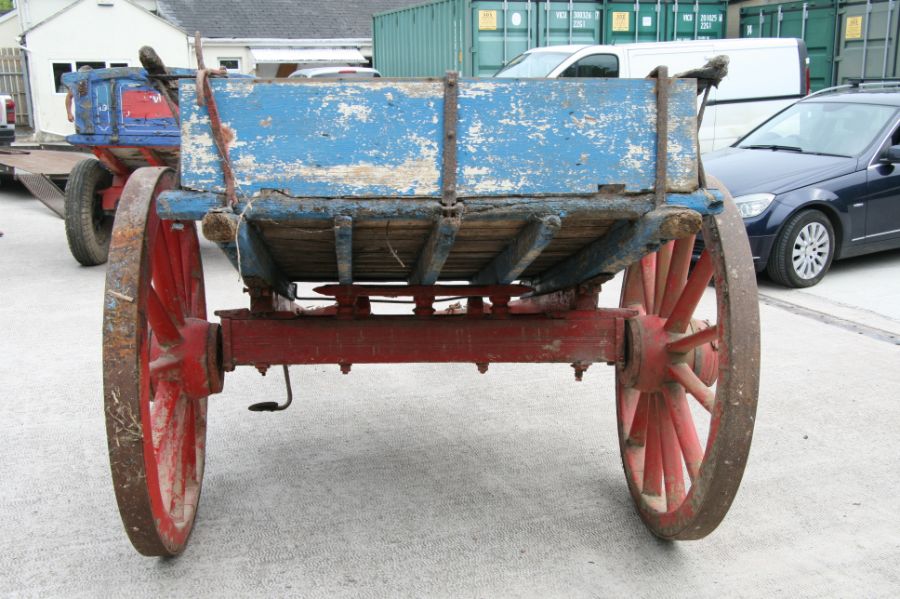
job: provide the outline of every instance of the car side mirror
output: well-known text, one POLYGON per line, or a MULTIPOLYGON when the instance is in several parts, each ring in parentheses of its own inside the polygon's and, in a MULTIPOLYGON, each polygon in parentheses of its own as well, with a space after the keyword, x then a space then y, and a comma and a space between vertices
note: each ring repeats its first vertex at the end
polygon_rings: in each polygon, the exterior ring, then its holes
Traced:
POLYGON ((900 145, 893 145, 887 149, 882 159, 884 162, 895 163, 900 163, 900 145))

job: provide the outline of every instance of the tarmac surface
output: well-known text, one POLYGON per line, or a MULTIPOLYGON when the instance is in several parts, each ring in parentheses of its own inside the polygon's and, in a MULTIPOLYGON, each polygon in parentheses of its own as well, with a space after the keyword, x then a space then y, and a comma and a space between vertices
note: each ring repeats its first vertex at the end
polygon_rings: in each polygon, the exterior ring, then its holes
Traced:
MULTIPOLYGON (((251 413, 245 408, 256 401, 284 399, 284 383, 275 369, 264 378, 248 367, 227 375, 224 393, 210 400, 206 476, 196 528, 186 552, 176 559, 143 558, 130 547, 118 515, 107 463, 101 382, 101 304, 105 269, 80 267, 68 253, 62 221, 19 188, 0 188, 0 447, 0 595, 11 597, 222 597, 239 596, 366 597, 896 597, 900 592, 900 350, 890 334, 900 332, 900 251, 838 264, 821 285, 808 291, 787 291, 761 281, 763 369, 755 438, 742 486, 727 518, 712 535, 698 542, 670 543, 652 537, 634 512, 623 476, 616 433, 612 368, 593 366, 577 384, 569 366, 494 365, 482 376, 473 365, 355 366, 348 377, 335 367, 293 367, 295 404, 283 414, 251 413)), ((236 275, 215 247, 203 245, 209 310, 246 306, 236 275)))

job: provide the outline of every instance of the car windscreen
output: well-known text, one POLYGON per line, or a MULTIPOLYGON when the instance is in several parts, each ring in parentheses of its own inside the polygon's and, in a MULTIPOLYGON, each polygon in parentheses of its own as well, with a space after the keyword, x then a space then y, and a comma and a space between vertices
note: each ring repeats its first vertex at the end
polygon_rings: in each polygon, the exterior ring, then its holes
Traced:
POLYGON ((541 78, 545 77, 564 60, 572 54, 568 52, 532 52, 519 55, 496 73, 493 77, 510 78, 541 78))
POLYGON ((741 148, 782 150, 806 153, 842 156, 857 156, 869 146, 897 112, 897 108, 891 106, 845 102, 823 102, 807 101, 795 104, 772 118, 739 142, 737 146, 741 148))

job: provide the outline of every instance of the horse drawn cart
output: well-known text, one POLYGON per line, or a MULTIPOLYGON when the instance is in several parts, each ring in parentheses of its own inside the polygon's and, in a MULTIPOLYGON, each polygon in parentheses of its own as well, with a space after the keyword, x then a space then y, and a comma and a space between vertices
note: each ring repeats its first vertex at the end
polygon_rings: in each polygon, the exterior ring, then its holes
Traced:
MULTIPOLYGON (((615 367, 619 438, 626 480, 639 515, 654 534, 667 539, 697 539, 713 531, 728 510, 743 474, 752 433, 758 386, 759 346, 755 277, 743 224, 726 191, 713 181, 705 185, 697 149, 696 79, 671 79, 662 68, 655 79, 487 80, 323 80, 183 79, 180 83, 181 140, 180 173, 161 165, 135 170, 124 187, 112 236, 104 302, 104 395, 111 467, 120 512, 131 542, 144 555, 177 555, 184 547, 194 522, 203 474, 208 398, 222 391, 225 377, 238 366, 337 365, 414 362, 469 362, 484 371, 491 362, 570 363, 578 380, 592 363, 615 367), (249 305, 207 316, 196 222, 236 266, 249 297, 249 305), (306 311, 295 304, 297 282, 313 282, 333 306, 306 311), (598 308, 600 287, 624 270, 619 307, 598 308), (379 314, 372 304, 381 298, 411 297, 410 314, 379 314), (460 300, 461 309, 440 310, 434 303, 449 296, 460 300)), ((271 401, 257 409, 281 408, 271 401)))
POLYGON ((69 143, 95 155, 76 164, 70 173, 65 192, 65 219, 67 240, 72 254, 82 265, 91 266, 105 263, 115 212, 125 184, 133 171, 144 166, 177 166, 180 139, 175 94, 167 91, 176 88, 171 84, 180 77, 194 77, 196 71, 187 69, 164 69, 159 73, 153 73, 144 68, 119 67, 106 69, 86 70, 63 75, 62 81, 69 88, 71 96, 67 96, 67 109, 74 120, 76 133, 65 138, 69 143))

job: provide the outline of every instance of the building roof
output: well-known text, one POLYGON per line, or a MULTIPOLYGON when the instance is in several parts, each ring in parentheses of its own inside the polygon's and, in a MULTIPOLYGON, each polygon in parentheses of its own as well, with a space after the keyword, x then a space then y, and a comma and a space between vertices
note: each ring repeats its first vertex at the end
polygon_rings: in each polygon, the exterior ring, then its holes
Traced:
POLYGON ((326 39, 345 38, 372 38, 372 16, 376 13, 414 5, 418 0, 253 0, 219 0, 213 3, 206 0, 158 0, 159 15, 190 33, 199 31, 204 38, 326 39))

